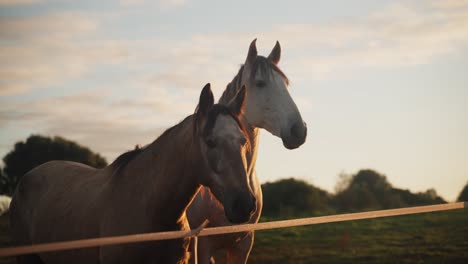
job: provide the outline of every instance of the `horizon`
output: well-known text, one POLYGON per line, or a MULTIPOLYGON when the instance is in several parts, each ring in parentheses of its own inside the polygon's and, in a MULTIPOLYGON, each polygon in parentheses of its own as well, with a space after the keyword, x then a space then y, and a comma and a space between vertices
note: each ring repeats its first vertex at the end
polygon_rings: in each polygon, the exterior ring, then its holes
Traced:
MULTIPOLYGON (((339 174, 333 190, 328 190, 322 187, 311 182, 309 179, 296 177, 291 175, 280 178, 275 178, 275 179, 262 182, 261 184, 273 184, 279 182, 283 180, 287 180, 292 179, 298 181, 302 181, 311 186, 325 191, 329 194, 336 195, 339 191, 336 186, 340 184, 341 185, 342 177, 350 179, 361 171, 370 170, 380 175, 385 177, 386 181, 390 184, 391 187, 395 189, 408 190, 415 194, 418 193, 423 193, 430 190, 435 190, 438 196, 439 196, 448 202, 454 202, 457 200, 450 201, 441 196, 437 191, 435 187, 428 188, 427 190, 415 191, 414 192, 402 186, 394 186, 392 182, 388 179, 385 173, 378 170, 374 168, 361 168, 356 171, 347 173, 343 172, 339 174)), ((77 144, 81 147, 89 149, 93 153, 98 155, 103 158, 106 162, 108 166, 114 162, 120 155, 116 159, 112 160, 108 160, 101 154, 94 151, 87 146, 82 146, 79 142, 71 141, 77 144)), ((29 136, 36 136, 47 137, 53 139, 56 137, 59 137, 68 141, 69 140, 59 135, 51 136, 47 136, 36 134, 29 136)), ((461 187, 459 193, 460 195, 466 184, 468 186, 468 181, 461 187)), ((26 139, 20 142, 26 143, 26 139)), ((127 153, 127 152, 121 153, 121 155, 127 153)), ((340 189, 344 187, 342 185, 340 189)), ((344 184, 348 185, 349 183, 344 184)))
POLYGON ((385 175, 394 187, 421 193, 433 187, 446 201, 454 201, 468 180, 468 102, 468 75, 468 1, 361 1, 357 3, 297 1, 272 5, 269 1, 225 3, 209 0, 158 0, 86 1, 0 0, 0 90, 0 156, 5 156, 16 142, 25 140, 31 134, 50 136, 58 135, 88 147, 111 161, 137 144, 149 144, 164 131, 194 111, 201 89, 207 82, 211 82, 215 98, 219 98, 245 59, 250 42, 256 37, 259 55, 267 56, 277 40, 282 44, 282 54, 279 66, 291 81, 289 90, 308 126, 308 136, 304 145, 295 150, 286 150, 279 139, 262 130, 256 170, 261 183, 295 176, 332 193, 340 173, 354 174, 361 169, 369 168, 385 175))

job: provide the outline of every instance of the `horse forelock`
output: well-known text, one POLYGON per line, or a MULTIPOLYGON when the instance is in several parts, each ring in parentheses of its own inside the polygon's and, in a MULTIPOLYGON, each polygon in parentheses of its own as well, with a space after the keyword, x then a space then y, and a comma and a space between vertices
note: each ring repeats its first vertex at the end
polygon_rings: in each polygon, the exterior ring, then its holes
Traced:
POLYGON ((289 85, 289 80, 287 76, 285 74, 277 65, 273 63, 268 59, 262 56, 257 56, 257 57, 253 63, 252 63, 250 75, 251 77, 255 77, 258 71, 260 70, 262 74, 263 75, 269 78, 271 78, 271 74, 276 71, 284 80, 287 85, 289 85))
MULTIPOLYGON (((289 83, 289 79, 283 71, 275 64, 265 57, 261 56, 257 56, 250 68, 250 72, 249 73, 252 81, 259 70, 262 72, 262 75, 270 79, 272 78, 272 73, 275 72, 279 74, 284 80, 287 86, 289 83)), ((243 73, 246 65, 241 65, 239 70, 230 83, 226 87, 219 101, 220 103, 225 104, 229 103, 237 94, 242 86, 242 81, 243 73)))
POLYGON ((220 104, 217 104, 212 107, 208 113, 206 121, 203 130, 203 136, 209 135, 212 131, 216 124, 219 115, 226 115, 232 117, 244 135, 247 140, 249 140, 248 134, 246 129, 244 125, 240 120, 240 116, 233 113, 229 108, 225 106, 220 104))

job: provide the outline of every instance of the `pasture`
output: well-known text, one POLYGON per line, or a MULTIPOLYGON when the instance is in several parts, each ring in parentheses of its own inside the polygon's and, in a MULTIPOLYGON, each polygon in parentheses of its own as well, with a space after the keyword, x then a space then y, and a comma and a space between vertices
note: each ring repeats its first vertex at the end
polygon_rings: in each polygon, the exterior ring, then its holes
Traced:
POLYGON ((255 243, 249 263, 468 263, 468 209, 452 211, 356 221, 274 230, 261 231, 256 233, 255 243))
MULTIPOLYGON (((466 263, 468 259, 468 209, 451 211, 376 219, 326 224, 302 227, 260 231, 256 232, 255 242, 249 263, 466 263)), ((0 247, 11 245, 8 229, 8 216, 0 216, 0 247)), ((13 258, 0 258, 0 263, 14 263, 13 258)))

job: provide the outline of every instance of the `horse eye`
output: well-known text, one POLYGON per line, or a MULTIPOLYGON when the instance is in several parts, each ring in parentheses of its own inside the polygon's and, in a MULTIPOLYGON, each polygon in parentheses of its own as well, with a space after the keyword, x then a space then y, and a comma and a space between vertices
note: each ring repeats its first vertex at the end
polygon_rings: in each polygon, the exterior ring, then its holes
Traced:
POLYGON ((262 88, 266 86, 266 82, 262 80, 257 80, 255 83, 255 84, 257 87, 262 88))
POLYGON ((212 139, 207 139, 206 141, 206 145, 210 148, 215 148, 216 146, 216 144, 214 140, 212 139))

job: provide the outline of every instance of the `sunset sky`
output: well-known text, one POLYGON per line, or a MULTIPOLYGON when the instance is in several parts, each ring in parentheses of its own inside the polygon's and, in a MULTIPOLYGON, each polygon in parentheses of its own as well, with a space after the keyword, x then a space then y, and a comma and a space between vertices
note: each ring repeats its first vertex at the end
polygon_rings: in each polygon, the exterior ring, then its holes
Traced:
POLYGON ((0 158, 12 149, 15 142, 26 139, 30 134, 59 135, 78 142, 105 156, 109 162, 125 151, 151 142, 165 130, 194 111, 202 87, 210 81, 217 99, 246 58, 249 43, 256 37, 259 54, 267 56, 278 39, 284 51, 279 66, 291 80, 290 91, 308 125, 307 142, 297 150, 286 150, 279 139, 263 130, 257 168, 261 183, 287 177, 298 177, 332 192, 340 173, 354 173, 363 168, 371 168, 383 173, 394 186, 418 192, 433 188, 447 200, 454 201, 468 179, 468 1, 458 0, 430 1, 268 1, 162 0, 82 1, 0 0, 0 158))

